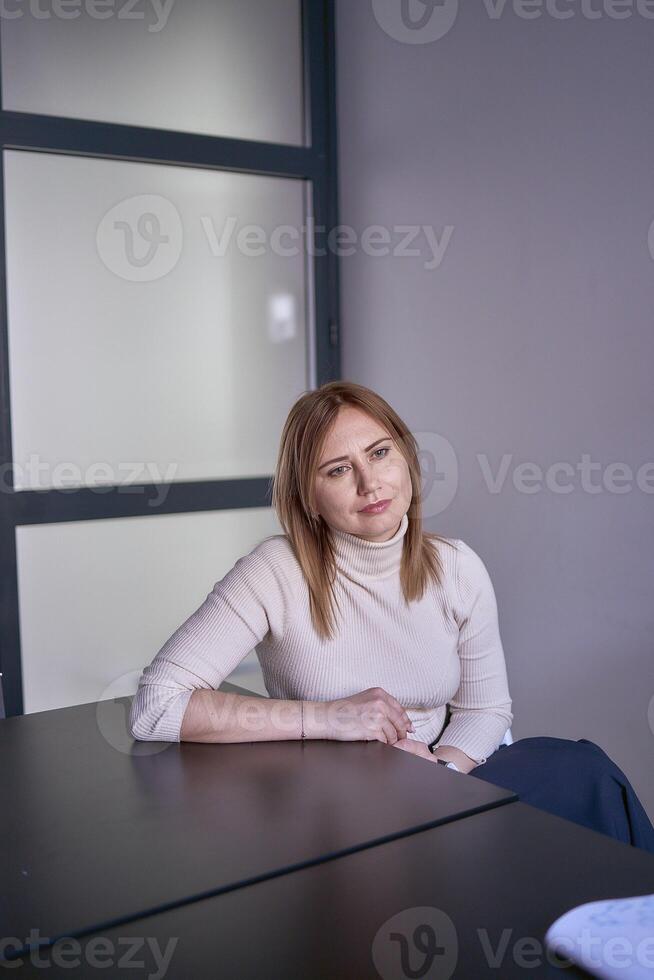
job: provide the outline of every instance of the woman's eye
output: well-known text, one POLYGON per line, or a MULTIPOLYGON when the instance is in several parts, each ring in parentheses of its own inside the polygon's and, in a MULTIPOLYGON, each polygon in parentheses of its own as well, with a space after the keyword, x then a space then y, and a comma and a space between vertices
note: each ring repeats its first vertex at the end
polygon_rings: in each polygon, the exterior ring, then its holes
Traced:
MULTIPOLYGON (((381 447, 372 454, 372 455, 379 459, 383 459, 388 452, 390 452, 390 447, 381 447), (377 456, 377 453, 384 453, 384 456, 377 456)), ((340 466, 329 472, 329 476, 340 476, 339 470, 342 470, 346 468, 345 466, 340 466)))

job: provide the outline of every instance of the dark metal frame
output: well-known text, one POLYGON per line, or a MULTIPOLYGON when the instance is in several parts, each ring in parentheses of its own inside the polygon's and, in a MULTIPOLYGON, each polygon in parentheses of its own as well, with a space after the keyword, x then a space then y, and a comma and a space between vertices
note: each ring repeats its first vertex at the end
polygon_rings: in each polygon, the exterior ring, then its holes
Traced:
MULTIPOLYGON (((0 110, 0 148, 207 168, 302 179, 311 183, 314 227, 333 228, 337 223, 334 24, 334 0, 302 0, 305 110, 309 143, 306 147, 243 140, 8 111, 0 110)), ((164 500, 153 509, 158 484, 19 491, 13 489, 8 342, 4 200, 4 158, 0 156, 0 670, 3 676, 7 717, 23 713, 16 544, 16 527, 22 525, 269 506, 271 481, 265 477, 170 483, 164 500)), ((332 249, 315 249, 312 257, 315 364, 317 385, 340 377, 339 299, 338 261, 332 249)))

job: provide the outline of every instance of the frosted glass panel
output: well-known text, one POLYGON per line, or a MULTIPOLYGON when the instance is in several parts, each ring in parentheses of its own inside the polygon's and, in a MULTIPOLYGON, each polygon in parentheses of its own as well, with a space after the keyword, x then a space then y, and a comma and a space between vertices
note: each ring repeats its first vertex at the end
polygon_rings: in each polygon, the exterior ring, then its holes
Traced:
POLYGON ((300 238, 304 222, 304 181, 178 167, 129 163, 18 151, 5 151, 8 310, 12 426, 16 489, 191 480, 272 474, 282 427, 291 404, 309 385, 304 252, 300 238))
POLYGON ((31 4, 11 3, 11 15, 2 18, 2 70, 4 109, 298 145, 304 143, 300 0, 164 0, 160 2, 56 5, 41 1, 37 6, 42 16, 34 16, 31 4))
MULTIPOLYGON (((27 713, 133 694, 141 671, 182 622, 199 607, 213 587, 239 559, 268 535, 282 533, 274 511, 268 507, 232 511, 26 526, 16 528, 24 704, 27 713)), ((266 692, 256 654, 253 650, 230 676, 232 682, 252 690, 266 692)))

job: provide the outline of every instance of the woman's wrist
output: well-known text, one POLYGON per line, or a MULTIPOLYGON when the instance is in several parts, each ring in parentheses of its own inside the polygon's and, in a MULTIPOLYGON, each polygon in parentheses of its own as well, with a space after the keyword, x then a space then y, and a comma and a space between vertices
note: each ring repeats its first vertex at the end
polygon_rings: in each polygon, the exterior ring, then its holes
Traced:
POLYGON ((461 772, 468 773, 477 766, 477 763, 461 750, 453 746, 442 745, 434 749, 432 755, 435 761, 439 759, 453 762, 461 772))
POLYGON ((328 719, 328 715, 330 702, 302 700, 298 706, 297 735, 298 740, 319 739, 330 738, 328 719))

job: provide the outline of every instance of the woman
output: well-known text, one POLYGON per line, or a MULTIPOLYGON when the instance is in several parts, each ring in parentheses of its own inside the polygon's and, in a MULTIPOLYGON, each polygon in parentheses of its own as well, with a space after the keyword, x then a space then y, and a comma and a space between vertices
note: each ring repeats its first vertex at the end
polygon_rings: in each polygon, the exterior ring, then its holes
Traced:
POLYGON ((307 738, 380 741, 516 791, 524 801, 654 852, 654 830, 626 778, 597 745, 582 739, 531 738, 500 746, 513 718, 493 587, 483 561, 466 543, 422 531, 421 478, 417 445, 407 426, 386 401, 370 389, 343 380, 302 394, 291 410, 283 429, 271 500, 286 534, 270 536, 237 562, 144 670, 131 708, 130 733, 139 740, 226 742, 307 738), (270 699, 248 698, 215 690, 255 646, 270 699))

